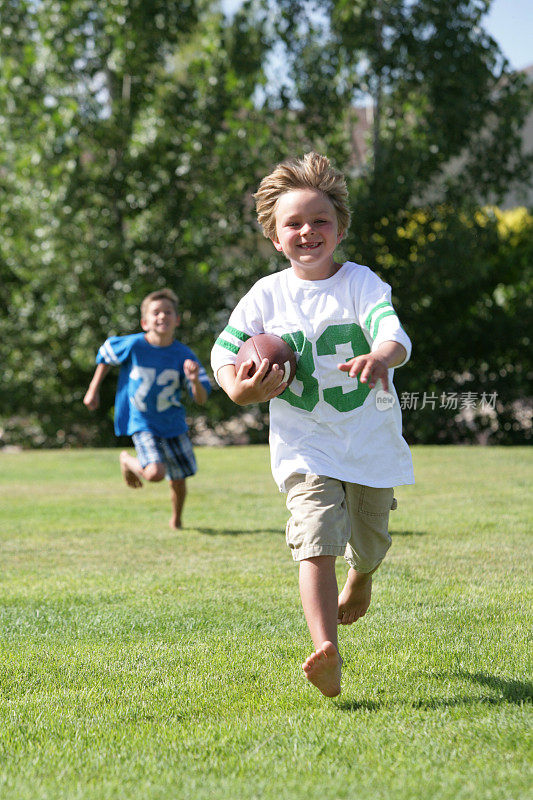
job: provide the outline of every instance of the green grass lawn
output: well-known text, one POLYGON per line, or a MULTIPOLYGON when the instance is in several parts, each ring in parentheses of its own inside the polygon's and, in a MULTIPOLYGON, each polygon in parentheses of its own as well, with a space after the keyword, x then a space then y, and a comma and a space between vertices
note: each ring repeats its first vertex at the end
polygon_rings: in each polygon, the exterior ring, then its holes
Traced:
MULTIPOLYGON (((168 487, 158 483, 133 492, 120 481, 116 450, 0 453, 0 616, 0 797, 4 800, 138 800, 286 798, 290 800, 524 800, 532 797, 531 610, 532 451, 524 448, 414 447, 416 486, 398 488, 399 509, 391 516, 392 547, 374 582, 373 604, 363 621, 340 629, 340 645, 345 661, 342 696, 329 701, 305 681, 300 665, 312 649, 299 601, 296 570, 284 541, 285 505, 270 476, 267 448, 196 449, 200 473, 190 480, 183 532, 170 531, 168 487)), ((339 584, 344 580, 345 564, 338 560, 339 584)))

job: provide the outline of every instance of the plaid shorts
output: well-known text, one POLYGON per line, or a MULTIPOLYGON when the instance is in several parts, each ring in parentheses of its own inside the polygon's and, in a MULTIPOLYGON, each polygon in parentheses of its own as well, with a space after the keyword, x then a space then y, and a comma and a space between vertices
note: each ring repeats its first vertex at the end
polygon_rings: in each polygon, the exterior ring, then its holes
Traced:
POLYGON ((148 431, 135 432, 132 437, 138 459, 142 468, 153 462, 163 463, 166 468, 167 478, 171 480, 178 480, 194 475, 197 470, 197 466, 191 442, 186 432, 176 437, 168 438, 159 437, 148 431))

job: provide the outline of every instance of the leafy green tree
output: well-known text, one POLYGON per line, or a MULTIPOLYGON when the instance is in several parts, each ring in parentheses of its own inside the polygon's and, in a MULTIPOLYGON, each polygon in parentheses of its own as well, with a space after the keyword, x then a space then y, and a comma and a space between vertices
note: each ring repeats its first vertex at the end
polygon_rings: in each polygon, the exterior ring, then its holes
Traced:
POLYGON ((404 257, 395 257, 395 269, 403 287, 402 320, 414 339, 413 360, 398 373, 397 385, 405 395, 404 430, 410 441, 448 443, 484 441, 494 443, 520 443, 531 438, 531 377, 533 373, 530 342, 533 280, 533 219, 523 208, 503 213, 490 207, 468 214, 444 205, 413 212, 395 232, 404 244, 404 257), (409 296, 409 285, 419 288, 417 294, 409 296))
MULTIPOLYGON (((306 0, 247 0, 233 19, 224 18, 218 3, 201 0, 54 0, 0 0, 0 131, 4 145, 0 155, 0 294, 1 414, 14 431, 4 439, 51 445, 113 441, 109 416, 114 382, 105 382, 101 414, 91 418, 81 405, 97 347, 107 335, 138 330, 138 302, 151 289, 168 284, 180 295, 183 317, 180 335, 206 362, 213 338, 236 301, 257 277, 280 266, 280 259, 255 227, 251 193, 266 170, 281 158, 314 149, 327 152, 349 176, 354 221, 342 249, 347 258, 371 265, 393 286, 396 304, 415 343, 413 362, 397 374, 399 391, 446 393, 461 385, 478 392, 499 392, 501 425, 496 433, 485 419, 489 435, 501 441, 516 441, 520 400, 527 392, 527 368, 521 324, 530 310, 526 296, 529 222, 507 234, 496 212, 478 212, 481 205, 498 202, 514 182, 525 181, 531 163, 520 153, 520 131, 532 97, 521 76, 514 75, 482 25, 489 0, 306 0), (371 100, 372 116, 365 153, 354 146, 358 104, 371 100), (283 54, 285 78, 267 80, 265 69, 273 52, 283 54)), ((405 418, 411 441, 450 441, 473 434, 470 425, 428 409, 405 418)), ((221 392, 207 407, 213 422, 236 412, 221 392)))
MULTIPOLYGON (((352 225, 341 250, 349 258, 372 267, 393 286, 396 304, 414 342, 413 361, 396 376, 400 390, 430 394, 456 391, 499 392, 500 429, 491 438, 513 442, 525 434, 514 414, 528 391, 523 327, 529 308, 521 291, 510 288, 528 283, 525 237, 503 238, 495 215, 476 211, 486 204, 500 202, 513 184, 527 184, 532 158, 522 152, 521 133, 533 96, 522 75, 514 74, 493 40, 483 28, 483 17, 491 4, 486 0, 333 0, 318 3, 280 0, 280 29, 292 67, 292 104, 301 106, 309 141, 324 147, 349 176, 352 204, 352 225), (368 103, 370 122, 364 154, 354 148, 354 133, 361 117, 354 113, 355 104, 368 103), (503 293, 508 300, 503 305, 496 299, 503 293)), ((436 407, 405 414, 406 431, 411 441, 451 441, 474 436, 481 423, 470 426, 436 407)))
POLYGON ((357 121, 353 114, 353 104, 370 103, 372 118, 369 140, 369 157, 360 159, 352 152, 353 164, 360 175, 357 187, 371 219, 383 212, 390 213, 424 199, 481 202, 502 200, 512 182, 523 181, 529 176, 530 160, 520 156, 521 128, 532 102, 522 76, 513 73, 498 47, 482 26, 491 0, 451 0, 445 4, 435 0, 325 0, 319 3, 278 0, 285 24, 280 26, 292 67, 292 102, 303 105, 308 130, 318 136, 327 136, 334 145, 340 127, 349 135, 357 121), (296 24, 302 17, 309 20, 308 25, 296 24))
MULTIPOLYGON (((0 166, 3 217, 10 221, 1 234, 0 261, 3 300, 8 310, 1 323, 3 374, 2 411, 4 418, 22 417, 34 443, 61 444, 66 441, 113 440, 110 424, 93 426, 81 402, 97 348, 107 335, 138 330, 138 304, 143 295, 162 284, 172 285, 180 297, 183 313, 182 336, 207 360, 212 337, 209 314, 220 305, 220 292, 231 287, 239 273, 228 256, 241 230, 247 180, 269 131, 255 112, 251 99, 261 76, 261 58, 267 42, 249 3, 229 22, 212 3, 178 0, 147 3, 139 0, 81 0, 40 3, 0 2, 3 36, 0 45, 0 127, 6 146, 0 166)), ((100 421, 112 406, 113 381, 105 383, 100 421)))

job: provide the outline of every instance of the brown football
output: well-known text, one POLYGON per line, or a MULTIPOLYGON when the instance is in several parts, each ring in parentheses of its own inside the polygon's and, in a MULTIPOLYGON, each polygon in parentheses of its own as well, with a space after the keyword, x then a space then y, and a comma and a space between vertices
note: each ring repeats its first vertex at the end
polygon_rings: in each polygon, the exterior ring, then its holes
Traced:
POLYGON ((284 381, 289 385, 295 376, 297 363, 294 351, 281 337, 273 334, 263 333, 250 337, 239 349, 235 365, 236 371, 244 361, 252 359, 253 363, 248 373, 248 378, 252 376, 259 367, 263 359, 268 359, 270 366, 267 375, 273 364, 277 364, 284 372, 284 381))

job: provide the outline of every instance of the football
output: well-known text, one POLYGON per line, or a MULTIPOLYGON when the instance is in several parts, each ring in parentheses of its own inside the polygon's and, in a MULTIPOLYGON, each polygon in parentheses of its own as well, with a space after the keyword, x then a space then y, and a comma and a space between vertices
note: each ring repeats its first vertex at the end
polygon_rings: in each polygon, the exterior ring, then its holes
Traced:
POLYGON ((277 363, 284 372, 283 381, 289 385, 294 378, 297 364, 295 354, 291 347, 280 337, 273 334, 263 333, 250 337, 239 349, 235 365, 236 371, 243 362, 252 359, 253 363, 248 373, 248 377, 252 377, 255 372, 259 367, 263 359, 268 359, 270 365, 267 375, 273 365, 277 363))

